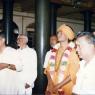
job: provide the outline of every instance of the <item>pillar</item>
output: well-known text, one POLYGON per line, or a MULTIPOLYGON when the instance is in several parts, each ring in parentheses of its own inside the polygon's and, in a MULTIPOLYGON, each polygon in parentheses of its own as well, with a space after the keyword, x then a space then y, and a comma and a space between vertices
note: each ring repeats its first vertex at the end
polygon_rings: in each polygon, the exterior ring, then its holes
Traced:
POLYGON ((12 25, 13 17, 13 6, 14 0, 2 0, 3 2, 3 30, 5 34, 6 38, 6 44, 9 45, 10 45, 13 37, 12 38, 13 34, 13 23, 12 25))
POLYGON ((36 49, 37 53, 38 65, 37 69, 38 71, 38 76, 36 81, 35 86, 36 95, 42 95, 40 94, 44 95, 44 83, 45 85, 43 71, 43 66, 45 55, 49 47, 49 43, 50 29, 50 9, 49 0, 36 0, 36 4, 35 17, 35 23, 36 27, 35 25, 36 31, 35 30, 36 34, 36 49))
POLYGON ((56 35, 56 26, 57 20, 56 22, 57 18, 57 4, 55 3, 51 3, 50 9, 51 7, 50 11, 51 17, 50 15, 51 19, 51 25, 50 23, 51 27, 51 31, 50 35, 56 35))
POLYGON ((85 10, 83 11, 84 21, 84 31, 90 32, 91 30, 91 24, 92 20, 91 22, 92 16, 92 11, 90 10, 85 10))

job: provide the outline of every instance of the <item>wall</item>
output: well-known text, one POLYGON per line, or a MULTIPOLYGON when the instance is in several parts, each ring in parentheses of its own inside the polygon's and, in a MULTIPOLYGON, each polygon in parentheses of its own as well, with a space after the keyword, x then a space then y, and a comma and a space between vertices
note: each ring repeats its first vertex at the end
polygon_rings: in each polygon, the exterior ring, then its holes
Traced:
MULTIPOLYGON (((26 28, 30 23, 34 23, 35 21, 35 17, 34 19, 35 15, 31 13, 29 13, 17 12, 13 12, 13 16, 14 14, 13 18, 14 22, 18 25, 19 29, 19 33, 23 33, 26 34, 26 28)), ((57 28, 62 24, 64 23, 69 25, 73 28, 75 32, 83 30, 83 22, 81 21, 74 20, 63 18, 57 18, 57 28)), ((2 12, 0 9, 0 19, 2 19, 2 12)), ((94 23, 92 27, 93 27, 94 29, 95 25, 94 23)))
POLYGON ((75 33, 76 32, 81 31, 85 28, 83 28, 84 26, 82 21, 73 20, 64 18, 57 18, 57 27, 58 27, 62 24, 66 24, 72 27, 75 33))

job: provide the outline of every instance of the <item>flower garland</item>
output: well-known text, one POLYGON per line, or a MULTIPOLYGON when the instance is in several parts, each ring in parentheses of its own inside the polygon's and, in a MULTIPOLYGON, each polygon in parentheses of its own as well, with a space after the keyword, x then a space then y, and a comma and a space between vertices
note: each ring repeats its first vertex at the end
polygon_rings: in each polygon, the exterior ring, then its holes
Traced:
MULTIPOLYGON (((67 64, 68 58, 72 50, 75 46, 76 45, 72 42, 70 42, 67 47, 66 50, 65 50, 63 55, 61 61, 60 65, 58 69, 58 73, 57 71, 58 75, 57 77, 58 79, 58 83, 62 81, 64 77, 64 74, 63 74, 67 64)), ((50 71, 50 73, 52 80, 55 74, 55 66, 56 54, 58 50, 59 49, 54 48, 50 51, 52 52, 50 58, 49 62, 50 68, 49 73, 50 71)))

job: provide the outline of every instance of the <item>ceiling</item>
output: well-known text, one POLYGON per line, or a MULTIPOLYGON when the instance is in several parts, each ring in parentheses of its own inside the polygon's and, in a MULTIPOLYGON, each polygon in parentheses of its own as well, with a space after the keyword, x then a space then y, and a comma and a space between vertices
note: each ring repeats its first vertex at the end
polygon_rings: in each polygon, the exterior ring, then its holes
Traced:
MULTIPOLYGON (((91 10, 93 12, 92 21, 95 22, 95 12, 94 14, 95 10, 95 0, 50 0, 50 3, 55 3, 59 5, 60 5, 60 6, 57 11, 57 16, 60 17, 73 19, 78 20, 83 20, 83 18, 82 11, 85 10, 91 10)), ((36 1, 34 0, 14 0, 14 11, 24 12, 31 13, 33 12, 34 14, 35 10, 35 4, 37 0, 36 1)), ((0 0, 0 8, 2 8, 2 2, 1 1, 3 0, 0 0)))

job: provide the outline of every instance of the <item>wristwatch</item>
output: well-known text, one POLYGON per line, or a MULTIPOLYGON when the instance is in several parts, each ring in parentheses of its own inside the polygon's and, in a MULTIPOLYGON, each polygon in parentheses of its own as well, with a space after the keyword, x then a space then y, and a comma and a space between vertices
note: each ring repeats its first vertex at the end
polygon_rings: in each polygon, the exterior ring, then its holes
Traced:
POLYGON ((10 69, 11 68, 11 64, 8 64, 8 69, 10 69))

